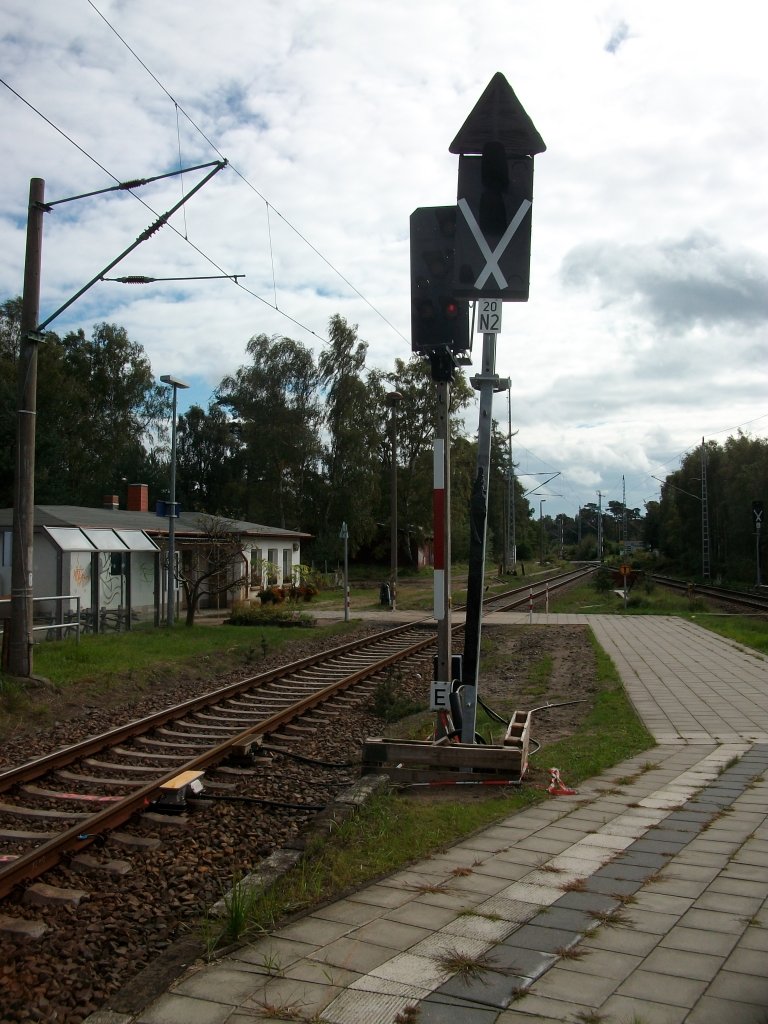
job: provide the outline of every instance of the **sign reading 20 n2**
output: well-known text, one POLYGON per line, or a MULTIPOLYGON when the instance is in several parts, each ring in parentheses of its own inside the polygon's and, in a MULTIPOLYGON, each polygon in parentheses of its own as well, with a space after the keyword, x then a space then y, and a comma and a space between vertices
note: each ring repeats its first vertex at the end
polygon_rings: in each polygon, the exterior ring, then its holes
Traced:
POLYGON ((477 300, 477 321, 476 332, 481 334, 490 333, 497 334, 501 332, 502 314, 502 300, 497 298, 486 298, 477 300))

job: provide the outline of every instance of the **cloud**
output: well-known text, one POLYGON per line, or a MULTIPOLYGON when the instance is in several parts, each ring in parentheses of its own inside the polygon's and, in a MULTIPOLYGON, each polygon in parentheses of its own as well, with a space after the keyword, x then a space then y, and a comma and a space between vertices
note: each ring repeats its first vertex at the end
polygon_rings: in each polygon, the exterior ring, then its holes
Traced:
POLYGON ((609 38, 604 46, 604 50, 614 55, 630 36, 629 25, 622 18, 613 29, 609 38))
POLYGON ((695 231, 681 239, 634 245, 603 241, 586 243, 573 248, 563 257, 560 273, 562 284, 572 288, 596 287, 604 305, 622 305, 633 309, 656 325, 676 332, 687 331, 699 325, 709 326, 736 324, 751 327, 768 322, 768 262, 764 255, 747 250, 730 249, 713 234, 695 231))

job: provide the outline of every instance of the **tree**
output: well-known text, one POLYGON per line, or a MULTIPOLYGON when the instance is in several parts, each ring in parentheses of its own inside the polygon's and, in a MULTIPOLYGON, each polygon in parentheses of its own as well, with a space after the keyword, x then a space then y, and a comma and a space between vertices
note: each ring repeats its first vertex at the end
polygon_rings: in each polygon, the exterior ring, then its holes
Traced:
POLYGON ((373 538, 376 525, 375 513, 380 479, 376 454, 386 427, 382 394, 377 391, 374 378, 370 385, 364 378, 367 343, 357 339, 357 326, 350 326, 342 316, 334 315, 329 322, 329 346, 322 351, 318 359, 319 382, 325 393, 324 421, 327 435, 322 458, 323 474, 322 479, 323 497, 317 531, 319 535, 316 550, 320 555, 336 548, 339 525, 346 520, 349 530, 352 553, 373 538))
POLYGON ((714 576, 726 576, 735 582, 750 583, 756 575, 756 538, 752 513, 752 501, 768 500, 768 439, 749 437, 740 431, 721 445, 712 440, 691 450, 684 458, 679 469, 667 476, 662 488, 658 511, 658 548, 675 570, 695 577, 701 573, 703 562, 702 513, 702 477, 706 472, 710 570, 714 576))
POLYGON ((221 407, 212 402, 207 412, 197 405, 193 405, 179 419, 177 430, 177 496, 184 508, 216 515, 232 514, 238 499, 238 469, 242 461, 243 451, 237 432, 221 407))
POLYGON ((90 339, 86 339, 81 329, 63 338, 64 364, 69 383, 67 425, 61 424, 67 442, 64 453, 64 469, 71 495, 78 495, 84 504, 98 503, 105 492, 111 492, 122 478, 141 480, 147 446, 156 435, 163 437, 169 409, 167 390, 155 383, 149 362, 141 345, 130 340, 125 329, 114 324, 100 323, 95 325, 90 339))
POLYGON ((248 583, 247 563, 244 553, 245 547, 232 522, 222 518, 204 515, 199 517, 198 524, 201 534, 190 547, 188 541, 181 552, 180 566, 176 577, 183 587, 186 601, 186 626, 192 627, 200 599, 205 594, 215 596, 239 590, 248 583))
MULTIPOLYGON (((143 347, 131 341, 123 328, 104 323, 96 325, 89 340, 81 329, 61 339, 53 332, 46 333, 38 351, 35 496, 37 503, 101 504, 104 494, 116 491, 123 480, 150 482, 146 474, 158 465, 149 458, 153 445, 163 438, 169 403, 164 389, 155 384, 143 347)), ((0 498, 6 506, 12 503, 17 400, 16 385, 21 299, 7 300, 0 308, 0 435, 3 444, 0 456, 0 498)))
POLYGON ((13 504, 18 400, 17 368, 20 340, 21 298, 6 300, 0 307, 0 507, 7 507, 13 504))
POLYGON ((238 368, 236 374, 223 378, 216 393, 217 403, 230 413, 240 446, 242 479, 238 492, 237 509, 244 519, 298 529, 307 517, 309 508, 308 490, 316 474, 321 450, 320 433, 322 418, 318 398, 318 374, 311 351, 290 338, 260 334, 250 339, 246 348, 252 364, 238 368))

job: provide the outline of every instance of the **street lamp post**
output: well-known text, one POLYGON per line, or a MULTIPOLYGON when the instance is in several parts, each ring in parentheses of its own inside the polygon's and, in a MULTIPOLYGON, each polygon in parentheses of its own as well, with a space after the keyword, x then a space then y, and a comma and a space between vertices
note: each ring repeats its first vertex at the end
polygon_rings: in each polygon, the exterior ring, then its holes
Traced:
POLYGON ((175 612, 175 520, 177 515, 176 504, 176 439, 177 417, 177 393, 179 389, 187 389, 189 385, 170 375, 162 375, 160 381, 171 387, 173 392, 172 405, 171 456, 170 479, 170 498, 168 512, 169 525, 168 530, 167 602, 166 626, 170 627, 174 624, 175 612))
POLYGON ((392 391, 386 397, 386 403, 390 410, 391 470, 390 503, 391 537, 390 605, 392 610, 396 611, 396 600, 398 561, 397 502, 397 408, 403 395, 396 391, 392 391))
POLYGON ((544 539, 543 516, 543 505, 547 498, 542 498, 540 501, 540 565, 544 565, 544 539))

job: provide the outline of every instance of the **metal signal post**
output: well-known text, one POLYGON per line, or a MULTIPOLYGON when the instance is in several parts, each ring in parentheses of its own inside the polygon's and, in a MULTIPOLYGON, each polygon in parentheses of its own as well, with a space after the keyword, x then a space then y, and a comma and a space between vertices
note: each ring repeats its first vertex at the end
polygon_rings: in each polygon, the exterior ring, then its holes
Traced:
POLYGON ((503 301, 527 301, 529 292, 533 157, 547 147, 503 75, 496 73, 449 148, 459 156, 453 295, 478 302, 478 332, 483 334, 481 373, 470 381, 480 395, 477 467, 470 502, 470 540, 465 634, 461 696, 461 742, 475 743, 477 698, 485 566, 492 427, 493 393, 510 388, 510 380, 501 380, 496 373, 496 346, 503 301))

